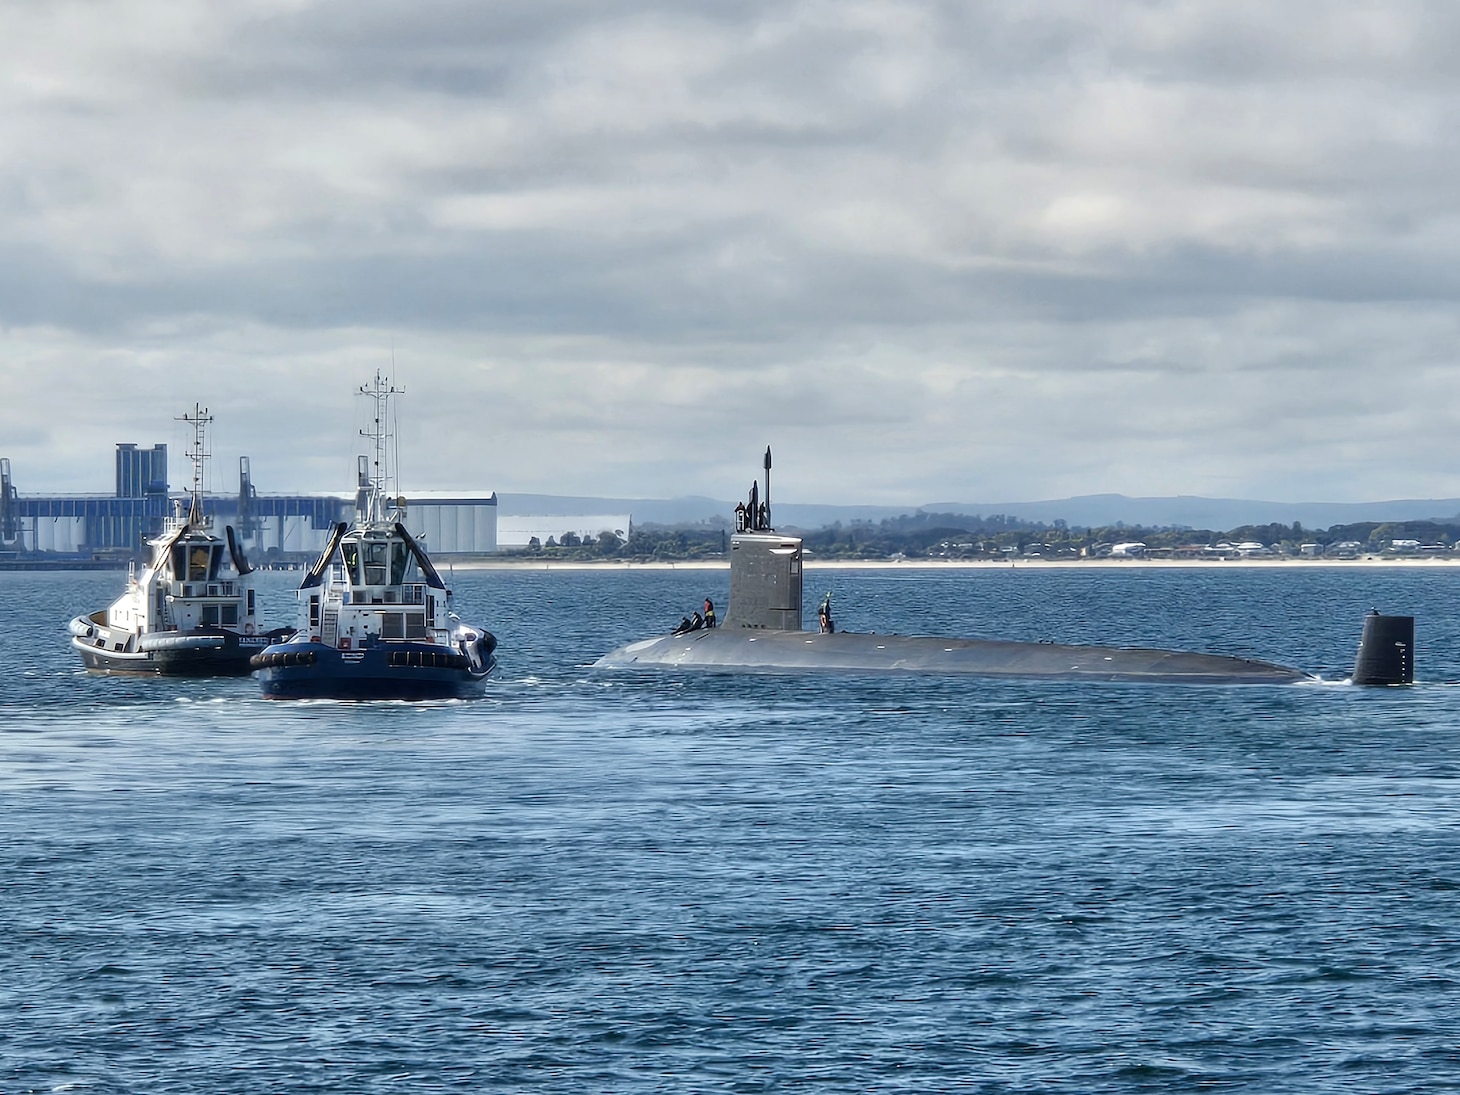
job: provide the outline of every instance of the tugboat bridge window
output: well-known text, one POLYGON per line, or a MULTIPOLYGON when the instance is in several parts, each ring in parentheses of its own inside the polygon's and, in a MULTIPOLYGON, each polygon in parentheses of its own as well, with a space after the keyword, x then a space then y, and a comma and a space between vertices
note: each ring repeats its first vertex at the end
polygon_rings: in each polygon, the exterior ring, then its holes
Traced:
POLYGON ((353 585, 362 584, 359 575, 359 544, 355 541, 346 541, 342 546, 342 552, 349 583, 353 585))
POLYGON ((202 609, 202 626, 236 626, 238 622, 238 608, 236 604, 225 604, 223 605, 204 605, 202 609))
POLYGON ((413 558, 406 544, 401 541, 394 541, 391 545, 391 585, 403 585, 408 579, 413 558))
POLYGON ((176 580, 190 582, 217 581, 221 559, 222 545, 196 545, 176 544, 173 549, 172 558, 173 572, 176 580))
POLYGON ((388 559, 390 545, 386 542, 367 542, 365 546, 365 571, 363 584, 374 586, 386 586, 388 559))

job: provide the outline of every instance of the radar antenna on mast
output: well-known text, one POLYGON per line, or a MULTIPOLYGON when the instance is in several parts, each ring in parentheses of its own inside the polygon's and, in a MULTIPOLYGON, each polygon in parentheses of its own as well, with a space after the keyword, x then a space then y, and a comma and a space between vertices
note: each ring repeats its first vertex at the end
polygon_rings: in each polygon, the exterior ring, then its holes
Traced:
POLYGON ((770 473, 772 466, 771 448, 768 444, 764 457, 765 487, 763 509, 762 527, 768 529, 772 527, 770 523, 770 505, 771 501, 770 482, 770 473))
POLYGON ((193 428, 193 440, 186 453, 192 464, 193 472, 188 520, 189 525, 200 526, 204 523, 203 490, 203 472, 206 459, 212 454, 207 449, 206 428, 215 419, 196 402, 194 412, 180 416, 176 420, 188 423, 193 428))
POLYGON ((770 521, 770 473, 772 465, 771 449, 768 445, 764 458, 764 500, 761 499, 758 482, 752 481, 747 501, 736 505, 736 532, 774 531, 770 521))
POLYGON ((386 501, 390 494, 390 484, 392 473, 390 443, 394 437, 389 420, 389 402, 391 397, 403 393, 404 389, 396 387, 377 370, 373 383, 359 387, 359 393, 373 400, 373 419, 370 430, 361 430, 360 435, 371 439, 373 450, 372 461, 369 470, 368 496, 362 517, 369 521, 382 521, 386 519, 385 510, 386 501))

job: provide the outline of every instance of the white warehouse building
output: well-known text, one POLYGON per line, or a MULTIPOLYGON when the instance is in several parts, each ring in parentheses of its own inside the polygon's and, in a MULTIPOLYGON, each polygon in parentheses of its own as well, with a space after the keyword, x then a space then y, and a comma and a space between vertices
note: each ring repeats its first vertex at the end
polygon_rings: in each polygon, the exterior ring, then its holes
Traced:
MULTIPOLYGON (((432 556, 473 555, 491 554, 497 551, 497 496, 493 493, 479 495, 442 491, 424 491, 402 496, 405 503, 403 523, 432 556)), ((269 495, 257 496, 253 505, 263 513, 251 518, 244 541, 245 549, 261 556, 272 549, 289 554, 314 554, 324 549, 333 521, 352 522, 355 514, 355 494, 338 494, 310 496, 306 499, 320 503, 320 513, 285 513, 295 499, 269 495)), ((219 522, 238 522, 236 507, 226 503, 218 509, 219 522)))
POLYGON ((432 556, 469 555, 491 554, 497 551, 499 538, 496 494, 470 495, 451 492, 426 492, 407 493, 404 525, 420 541, 432 556))

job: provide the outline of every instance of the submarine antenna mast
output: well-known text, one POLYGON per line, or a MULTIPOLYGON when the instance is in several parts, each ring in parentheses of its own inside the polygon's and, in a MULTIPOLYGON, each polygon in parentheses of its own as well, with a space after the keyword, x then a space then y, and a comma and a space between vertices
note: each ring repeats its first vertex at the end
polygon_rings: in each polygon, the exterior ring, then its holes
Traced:
POLYGON ((188 423, 193 429, 193 441, 186 453, 192 464, 193 474, 188 521, 190 526, 200 526, 203 521, 203 473, 204 463, 209 454, 206 443, 206 428, 213 420, 206 409, 195 403, 194 413, 181 415, 177 420, 188 423))
POLYGON ((770 512, 771 493, 770 488, 770 473, 772 466, 771 448, 768 444, 764 457, 765 487, 764 507, 765 519, 764 523, 767 528, 771 527, 770 512))

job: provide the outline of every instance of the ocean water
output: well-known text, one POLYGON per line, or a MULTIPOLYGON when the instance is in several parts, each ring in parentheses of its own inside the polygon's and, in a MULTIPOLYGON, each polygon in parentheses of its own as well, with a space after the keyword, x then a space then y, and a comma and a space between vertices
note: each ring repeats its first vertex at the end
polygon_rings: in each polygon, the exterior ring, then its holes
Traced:
MULTIPOLYGON (((708 594, 725 613, 726 571, 474 572, 453 576, 459 611, 498 633, 502 668, 482 701, 418 705, 262 702, 252 681, 127 680, 85 676, 67 645, 66 619, 112 599, 119 574, 0 574, 0 956, 0 1092, 187 1092, 1433 1092, 1460 1088, 1460 572, 1439 568, 1173 571, 1130 565, 1075 571, 807 571, 808 611, 830 590, 843 629, 1165 645, 1263 657, 1322 673, 1325 684, 1212 688, 905 678, 602 674, 588 665, 611 646, 669 628, 708 594), (1418 686, 1372 691, 1342 685, 1368 608, 1418 616, 1418 686)), ((291 617, 293 575, 265 575, 265 601, 280 623, 291 617)))

